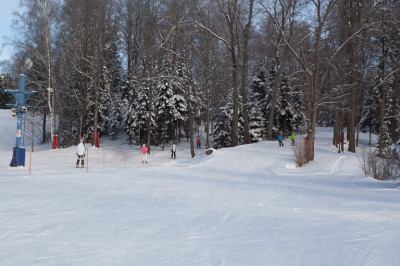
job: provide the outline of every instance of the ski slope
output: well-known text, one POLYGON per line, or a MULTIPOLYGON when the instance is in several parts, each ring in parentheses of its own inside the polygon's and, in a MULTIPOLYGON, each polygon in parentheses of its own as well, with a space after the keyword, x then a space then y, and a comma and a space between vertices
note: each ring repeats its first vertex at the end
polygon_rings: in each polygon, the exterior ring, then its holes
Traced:
POLYGON ((191 158, 187 143, 178 143, 177 160, 169 160, 169 146, 163 151, 158 147, 152 147, 148 165, 141 165, 140 147, 128 146, 122 137, 116 141, 101 138, 101 149, 89 147, 89 168, 75 169, 75 147, 51 151, 48 145, 36 147, 31 160, 28 146, 27 151, 26 167, 9 168, 15 136, 16 120, 10 117, 8 111, 0 110, 0 187, 0 265, 216 265, 400 265, 400 184, 393 182, 383 182, 362 176, 356 155, 347 152, 338 154, 331 144, 331 129, 318 129, 315 147, 315 161, 302 168, 296 168, 288 139, 284 141, 286 147, 278 147, 278 142, 265 142, 214 151, 210 156, 204 155, 204 149, 198 150, 195 158, 191 158))

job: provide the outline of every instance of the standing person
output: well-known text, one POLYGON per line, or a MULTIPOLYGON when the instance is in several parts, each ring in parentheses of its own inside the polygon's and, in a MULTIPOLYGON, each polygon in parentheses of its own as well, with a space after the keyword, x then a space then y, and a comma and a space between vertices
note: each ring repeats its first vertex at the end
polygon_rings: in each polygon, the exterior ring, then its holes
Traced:
POLYGON ((141 151, 142 151, 142 165, 145 161, 146 165, 148 163, 147 158, 147 154, 148 148, 147 150, 146 144, 143 144, 141 151))
POLYGON ((199 136, 198 136, 196 140, 197 145, 197 149, 200 149, 201 147, 201 140, 199 136))
POLYGON ((78 157, 76 164, 76 168, 80 168, 79 167, 83 168, 84 166, 84 157, 86 153, 86 148, 84 144, 83 145, 83 140, 81 139, 79 144, 77 145, 76 150, 76 154, 78 157))
POLYGON ((174 158, 172 159, 176 159, 176 146, 175 142, 172 146, 171 151, 171 159, 174 158))
POLYGON ((290 137, 291 141, 291 146, 295 146, 295 140, 296 136, 293 132, 290 137))
POLYGON ((283 137, 281 132, 278 136, 279 147, 280 146, 284 146, 283 141, 283 137))

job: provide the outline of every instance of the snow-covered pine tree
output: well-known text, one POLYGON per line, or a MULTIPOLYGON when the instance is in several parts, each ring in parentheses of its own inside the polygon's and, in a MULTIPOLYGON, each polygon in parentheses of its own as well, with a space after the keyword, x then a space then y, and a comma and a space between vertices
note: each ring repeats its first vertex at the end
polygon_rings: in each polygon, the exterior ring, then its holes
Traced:
POLYGON ((92 139, 92 135, 94 131, 94 123, 95 103, 95 90, 93 82, 93 80, 90 80, 87 85, 87 95, 86 116, 86 121, 84 121, 83 131, 83 135, 86 135, 88 139, 92 139))
POLYGON ((245 142, 244 122, 243 105, 242 95, 240 93, 238 96, 239 111, 238 116, 238 132, 239 144, 244 144, 245 142))
POLYGON ((276 125, 280 132, 282 132, 283 136, 287 136, 290 135, 293 130, 292 129, 291 123, 293 116, 291 104, 291 100, 290 87, 287 76, 283 73, 278 89, 278 102, 279 110, 277 122, 277 125, 276 125))
POLYGON ((396 143, 398 139, 399 133, 398 131, 397 133, 398 123, 397 125, 400 114, 399 111, 399 107, 396 101, 397 96, 395 93, 395 91, 393 79, 392 78, 389 82, 387 92, 387 101, 386 99, 387 106, 385 109, 385 124, 387 128, 387 132, 385 132, 385 141, 384 143, 389 146, 396 143))
POLYGON ((295 95, 300 93, 299 91, 295 91, 292 87, 290 83, 288 75, 287 76, 287 69, 283 74, 279 86, 279 94, 278 99, 280 112, 278 114, 278 129, 282 132, 284 136, 289 136, 291 133, 298 132, 299 128, 304 122, 304 114, 302 111, 303 107, 300 95, 295 95))
POLYGON ((130 77, 125 83, 123 90, 122 99, 122 104, 121 108, 122 112, 122 123, 124 130, 128 137, 129 144, 133 144, 133 140, 135 139, 136 135, 134 128, 136 117, 136 111, 137 95, 136 86, 137 82, 135 77, 130 77))
POLYGON ((179 78, 174 87, 174 103, 176 112, 174 119, 174 124, 178 124, 177 135, 178 140, 180 136, 180 130, 183 126, 186 132, 186 136, 189 136, 187 125, 188 115, 189 111, 188 108, 188 104, 190 104, 193 112, 194 106, 196 106, 196 102, 193 96, 192 85, 194 82, 192 79, 192 74, 190 68, 186 67, 182 61, 177 67, 176 74, 179 78), (186 87, 190 87, 190 91, 186 91, 186 87), (187 102, 187 99, 191 99, 190 103, 187 102), (186 95, 188 93, 191 95, 186 95))
POLYGON ((226 102, 223 102, 218 109, 216 113, 216 117, 214 118, 215 124, 214 122, 213 135, 213 148, 217 149, 225 147, 230 147, 232 143, 231 136, 231 126, 233 107, 231 91, 226 98, 226 102))
POLYGON ((173 139, 174 129, 174 120, 176 111, 175 108, 174 101, 173 76, 174 72, 171 65, 170 59, 167 55, 163 60, 162 70, 158 81, 156 85, 155 93, 156 93, 155 107, 156 125, 157 123, 156 133, 158 137, 158 142, 165 144, 169 140, 173 139))
MULTIPOLYGON (((265 96, 261 101, 261 107, 264 114, 266 118, 266 123, 268 123, 269 111, 270 113, 272 102, 272 91, 273 81, 276 74, 276 65, 275 60, 271 60, 269 64, 269 66, 267 74, 267 80, 266 87, 265 96)), ((280 108, 279 101, 278 101, 275 107, 273 120, 272 135, 276 138, 278 135, 280 130, 278 127, 278 117, 280 112, 280 108)))
POLYGON ((398 15, 400 10, 400 2, 397 0, 391 0, 381 4, 383 5, 381 11, 385 13, 385 18, 383 22, 384 27, 382 32, 387 39, 385 43, 388 46, 385 48, 388 64, 387 68, 388 82, 387 100, 386 101, 387 105, 385 117, 385 124, 386 122, 389 137, 388 142, 389 145, 394 144, 400 139, 400 132, 398 129, 400 126, 400 76, 399 71, 400 65, 399 61, 400 53, 400 20, 398 15))
POLYGON ((368 132, 374 134, 378 134, 379 132, 379 123, 378 118, 379 108, 378 104, 379 100, 376 86, 368 88, 365 88, 364 92, 365 94, 364 101, 362 104, 363 108, 361 113, 360 126, 360 131, 366 133, 364 132, 368 132))
POLYGON ((123 110, 121 97, 118 92, 111 97, 113 98, 111 111, 110 113, 107 127, 109 131, 109 135, 111 136, 112 140, 116 140, 119 133, 120 133, 123 123, 123 117, 121 112, 122 108, 123 110))
MULTIPOLYGON (((196 98, 194 95, 195 79, 194 81, 192 70, 189 64, 191 57, 185 49, 181 55, 181 60, 177 66, 178 87, 182 89, 183 94, 186 104, 187 108, 187 112, 186 135, 190 143, 191 158, 195 158, 194 143, 194 121, 193 123, 194 112, 196 104, 196 98)), ((183 109, 177 109, 181 114, 177 114, 177 119, 181 119, 179 117, 183 117, 184 114, 182 113, 183 109)), ((179 142, 179 129, 178 127, 177 137, 179 142)), ((178 125, 179 120, 177 120, 178 125)))
MULTIPOLYGON (((136 112, 135 120, 133 125, 133 129, 136 136, 139 144, 147 143, 148 123, 150 121, 152 129, 156 128, 156 121, 154 112, 151 113, 151 117, 149 117, 149 93, 150 89, 149 86, 149 82, 144 75, 140 80, 138 85, 137 94, 138 92, 136 104, 136 112)), ((151 133, 151 141, 153 144, 156 137, 154 129, 151 133)), ((154 105, 152 109, 154 110, 154 105)))
POLYGON ((98 129, 101 135, 106 135, 110 132, 108 127, 110 119, 110 114, 113 107, 112 103, 111 92, 111 81, 109 78, 109 73, 107 68, 103 66, 103 76, 100 88, 100 92, 99 111, 98 129))
MULTIPOLYGON (((120 78, 122 66, 121 65, 120 58, 117 45, 118 37, 116 29, 115 31, 107 31, 107 39, 105 43, 104 54, 105 59, 102 74, 100 89, 99 114, 99 124, 98 122, 100 133, 103 135, 109 134, 109 124, 114 122, 114 127, 117 121, 110 121, 110 116, 112 111, 116 112, 115 108, 120 107, 112 102, 117 97, 113 97, 114 94, 119 94, 121 87, 121 78, 120 78)), ((112 27, 117 25, 113 24, 112 27)))
POLYGON ((115 31, 110 31, 108 37, 105 47, 105 67, 107 70, 107 78, 109 81, 111 90, 111 94, 122 89, 122 67, 120 55, 120 51, 118 49, 118 44, 119 40, 118 29, 113 30, 115 31))
POLYGON ((303 90, 302 85, 298 84, 299 85, 292 85, 291 94, 292 105, 293 111, 292 109, 293 117, 291 123, 293 132, 292 133, 298 134, 304 132, 305 130, 305 113, 304 98, 304 94, 303 90))
POLYGON ((182 84, 178 83, 177 82, 177 86, 174 86, 174 91, 173 100, 175 108, 174 118, 173 123, 175 127, 175 131, 176 138, 179 138, 180 134, 180 129, 185 123, 187 121, 188 109, 184 94, 183 87, 182 89, 182 84))
POLYGON ((261 141, 264 137, 266 133, 266 121, 265 110, 262 105, 266 96, 267 76, 267 72, 262 64, 251 78, 250 89, 249 111, 249 126, 250 130, 251 142, 257 142, 261 141))
POLYGON ((261 111, 261 107, 257 104, 252 104, 250 107, 250 114, 249 112, 250 124, 249 122, 250 132, 251 142, 257 142, 262 141, 264 136, 265 136, 265 118, 261 111))
MULTIPOLYGON (((378 117, 379 125, 379 134, 377 146, 379 156, 383 156, 388 145, 393 144, 392 133, 398 134, 395 130, 397 121, 388 116, 389 106, 396 101, 391 101, 394 95, 390 95, 394 81, 394 74, 398 77, 399 59, 399 48, 400 43, 398 40, 400 36, 400 24, 398 19, 399 7, 397 0, 387 0, 376 3, 375 16, 378 18, 376 26, 376 31, 373 31, 376 35, 371 38, 371 44, 376 46, 376 58, 374 58, 375 62, 379 62, 376 75, 377 84, 376 87, 378 97, 379 113, 378 117)), ((396 114, 396 107, 392 109, 396 114)))

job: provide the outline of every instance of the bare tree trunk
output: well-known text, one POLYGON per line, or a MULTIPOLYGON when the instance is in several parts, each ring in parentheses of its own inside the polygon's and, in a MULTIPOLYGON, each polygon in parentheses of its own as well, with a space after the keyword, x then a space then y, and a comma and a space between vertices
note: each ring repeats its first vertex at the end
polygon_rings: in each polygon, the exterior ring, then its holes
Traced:
POLYGON ((209 108, 210 110, 209 104, 207 107, 206 114, 207 118, 206 116, 206 149, 209 149, 210 147, 210 112, 209 108))
MULTIPOLYGON (((190 146, 191 156, 193 158, 195 157, 194 138, 194 124, 193 117, 192 96, 193 92, 192 91, 193 81, 191 72, 185 72, 185 68, 188 64, 187 65, 188 58, 184 57, 183 58, 183 63, 181 60, 180 64, 180 68, 182 72, 182 83, 184 87, 184 90, 185 100, 187 104, 188 112, 188 130, 190 146)), ((186 53, 182 53, 186 55, 188 54, 186 53)))
MULTIPOLYGON (((194 158, 195 156, 194 141, 194 137, 193 118, 193 111, 192 106, 190 101, 190 97, 187 97, 188 103, 188 127, 190 143, 191 157, 194 158)), ((190 87, 188 86, 187 85, 185 89, 186 91, 186 95, 190 95, 190 87)))
POLYGON ((279 70, 279 74, 278 72, 275 72, 275 75, 273 79, 272 90, 271 94, 272 94, 271 100, 271 104, 268 115, 267 130, 267 140, 272 140, 273 138, 273 134, 272 130, 274 126, 275 108, 277 104, 278 98, 278 86, 280 75, 281 74, 279 70))
POLYGON ((383 139, 384 135, 385 111, 386 100, 385 102, 386 94, 386 53, 385 48, 386 50, 384 37, 383 36, 381 42, 382 56, 382 60, 381 58, 382 66, 382 83, 379 87, 379 129, 378 154, 379 156, 383 156, 383 145, 384 147, 383 139))
POLYGON ((211 81, 210 80, 210 71, 209 56, 207 56, 206 77, 206 149, 210 148, 210 100, 211 102, 210 95, 210 89, 211 91, 210 85, 211 81))
POLYGON ((152 117, 153 109, 152 111, 153 103, 153 78, 152 63, 150 63, 151 67, 149 67, 147 75, 148 75, 149 89, 149 93, 148 98, 149 96, 148 116, 147 133, 147 139, 146 144, 147 142, 148 153, 150 154, 151 137, 152 127, 152 117))
MULTIPOLYGON (((348 151, 352 152, 356 152, 356 143, 355 134, 357 110, 357 98, 359 85, 357 81, 358 81, 358 66, 360 63, 357 54, 358 46, 358 39, 353 37, 350 43, 351 53, 350 57, 351 77, 350 84, 351 84, 350 107, 348 126, 348 130, 349 142, 348 151)), ((355 33, 358 29, 360 22, 360 14, 362 6, 359 1, 349 1, 350 7, 350 24, 351 34, 355 33)))
POLYGON ((340 127, 339 124, 341 123, 340 118, 340 114, 338 108, 340 107, 336 107, 335 110, 335 119, 333 137, 333 145, 336 147, 338 147, 340 131, 340 127))
POLYGON ((95 147, 99 147, 99 144, 97 140, 97 135, 98 129, 97 131, 98 125, 98 117, 99 99, 99 79, 97 75, 99 75, 100 74, 96 73, 95 82, 95 100, 94 119, 94 127, 92 143, 95 147))
POLYGON ((238 131, 238 113, 238 79, 238 57, 237 52, 239 51, 238 46, 239 45, 237 41, 238 34, 236 26, 238 22, 239 18, 239 13, 238 0, 227 0, 225 4, 222 0, 217 0, 219 6, 225 17, 229 30, 229 42, 225 42, 231 54, 232 70, 232 83, 233 95, 232 93, 233 101, 233 115, 231 129, 232 146, 236 146, 239 144, 238 131))
POLYGON ((244 140, 245 144, 250 144, 249 119, 247 101, 247 95, 246 86, 247 82, 248 62, 248 44, 250 37, 250 30, 252 22, 253 12, 253 4, 254 0, 250 0, 249 3, 249 10, 248 21, 244 28, 243 61, 242 83, 241 90, 243 105, 244 132, 244 140))
MULTIPOLYGON (((55 107, 54 105, 55 101, 54 99, 55 89, 52 85, 52 74, 53 76, 52 69, 52 49, 51 44, 52 46, 51 25, 51 20, 50 13, 52 8, 51 3, 46 0, 40 0, 43 14, 44 22, 45 20, 44 36, 46 48, 46 53, 45 62, 42 62, 46 65, 47 71, 47 78, 48 102, 50 119, 50 123, 51 141, 54 141, 54 137, 56 130, 56 122, 55 107)), ((54 148, 54 142, 53 146, 54 148)))
MULTIPOLYGON (((238 131, 238 90, 237 71, 238 69, 237 64, 237 60, 235 56, 233 56, 232 59, 233 69, 232 67, 233 85, 233 108, 232 129, 231 135, 232 139, 232 146, 238 146, 239 144, 238 131)), ((235 54, 234 50, 231 55, 235 54)))
POLYGON ((42 141, 43 143, 47 143, 47 133, 46 128, 47 128, 46 124, 47 120, 47 115, 45 111, 43 113, 43 117, 42 132, 42 141))
POLYGON ((314 160, 314 153, 313 146, 315 137, 315 133, 317 121, 317 116, 319 99, 320 95, 320 68, 321 62, 320 49, 322 32, 324 25, 324 20, 321 11, 322 7, 321 0, 318 0, 316 7, 318 23, 315 34, 316 39, 315 42, 314 69, 312 81, 311 92, 311 127, 307 133, 308 139, 306 149, 306 162, 314 160))

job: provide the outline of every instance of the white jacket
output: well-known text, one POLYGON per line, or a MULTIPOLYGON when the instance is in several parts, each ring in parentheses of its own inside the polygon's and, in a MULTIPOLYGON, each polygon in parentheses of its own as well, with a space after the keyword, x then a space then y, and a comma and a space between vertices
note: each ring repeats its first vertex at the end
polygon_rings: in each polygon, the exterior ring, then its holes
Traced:
POLYGON ((86 149, 83 143, 79 143, 76 148, 76 154, 79 155, 85 155, 86 151, 86 149))
POLYGON ((176 144, 173 144, 172 147, 171 151, 172 150, 174 152, 176 152, 176 144))

